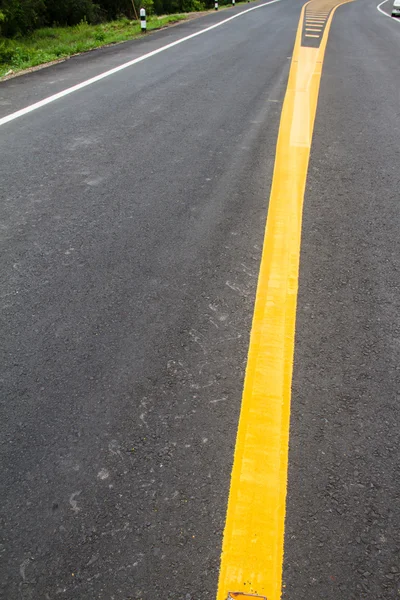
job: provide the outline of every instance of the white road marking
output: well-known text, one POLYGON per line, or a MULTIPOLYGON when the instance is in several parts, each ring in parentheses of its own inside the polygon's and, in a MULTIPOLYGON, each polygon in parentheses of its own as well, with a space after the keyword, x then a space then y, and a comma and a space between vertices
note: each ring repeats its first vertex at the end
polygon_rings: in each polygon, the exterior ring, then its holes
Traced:
POLYGON ((382 2, 377 6, 377 10, 383 14, 384 15, 388 17, 393 21, 397 21, 398 22, 400 23, 400 18, 398 21, 396 20, 398 19, 394 18, 383 10, 382 11, 381 6, 387 2, 389 1, 387 0, 383 0, 383 2, 382 2))
POLYGON ((42 100, 17 111, 0 119, 0 126, 27 114, 57 100, 82 89, 116 73, 143 61, 169 49, 182 43, 208 32, 229 22, 230 21, 250 12, 281 1, 282 0, 271 0, 267 2, 245 10, 204 29, 190 35, 184 37, 132 60, 73 86, 48 97, 42 100))

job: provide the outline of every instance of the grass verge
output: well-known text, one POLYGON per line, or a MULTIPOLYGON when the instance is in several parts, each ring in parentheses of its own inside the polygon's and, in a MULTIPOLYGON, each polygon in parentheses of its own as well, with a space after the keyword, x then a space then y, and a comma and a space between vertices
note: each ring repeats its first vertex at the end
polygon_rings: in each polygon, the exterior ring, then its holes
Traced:
MULTIPOLYGON (((12 39, 0 38, 0 79, 10 71, 16 72, 64 58, 106 45, 126 41, 141 36, 140 22, 122 19, 94 26, 84 22, 73 27, 53 27, 38 29, 28 36, 12 39)), ((147 31, 157 29, 184 20, 189 16, 185 14, 175 14, 161 17, 151 16, 147 18, 147 31)))
MULTIPOLYGON (((97 25, 91 25, 85 22, 72 27, 49 27, 36 30, 30 35, 13 39, 0 38, 0 80, 9 73, 13 74, 49 63, 100 47, 141 37, 140 22, 123 18, 118 20, 97 25)), ((198 16, 214 10, 197 13, 186 13, 161 16, 147 16, 147 31, 156 30, 174 23, 198 16)), ((220 9, 231 8, 230 0, 220 0, 220 9)), ((239 0, 235 4, 246 4, 251 0, 239 0)))

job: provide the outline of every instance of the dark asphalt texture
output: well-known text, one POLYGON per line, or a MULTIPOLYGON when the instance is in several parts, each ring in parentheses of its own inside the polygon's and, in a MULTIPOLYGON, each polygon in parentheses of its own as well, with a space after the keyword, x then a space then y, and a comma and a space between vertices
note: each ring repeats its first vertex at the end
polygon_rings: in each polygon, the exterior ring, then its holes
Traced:
MULTIPOLYGON (((301 4, 293 0, 283 0, 230 22, 0 128, 0 260, 2 333, 0 526, 1 530, 0 598, 7 600, 208 600, 215 597, 222 537, 247 350, 280 114, 301 4)), ((379 13, 374 2, 359 0, 339 8, 333 20, 324 67, 305 199, 292 406, 283 598, 290 600, 384 600, 400 597, 399 431, 400 298, 399 169, 400 26, 379 13)), ((0 85, 0 117, 242 10, 238 7, 155 33, 145 39, 97 51, 0 85)))
POLYGON ((284 581, 286 587, 283 597, 288 600, 393 600, 400 597, 400 394, 400 122, 398 116, 400 89, 400 26, 377 11, 375 3, 358 1, 338 8, 333 21, 325 58, 305 197, 292 404, 284 581))
MULTIPOLYGON (((215 596, 230 476, 250 328, 280 114, 301 4, 287 0, 252 13, 1 127, 1 225, 2 390, 1 449, 2 478, 0 504, 2 540, 0 598, 28 600, 119 600, 138 599, 205 600, 215 596)), ((0 85, 2 97, 16 108, 60 89, 60 81, 46 86, 46 79, 74 82, 73 65, 76 61, 80 81, 114 64, 200 29, 232 14, 228 10, 153 35, 147 40, 101 51, 0 85), (27 102, 20 100, 25 88, 27 102)))

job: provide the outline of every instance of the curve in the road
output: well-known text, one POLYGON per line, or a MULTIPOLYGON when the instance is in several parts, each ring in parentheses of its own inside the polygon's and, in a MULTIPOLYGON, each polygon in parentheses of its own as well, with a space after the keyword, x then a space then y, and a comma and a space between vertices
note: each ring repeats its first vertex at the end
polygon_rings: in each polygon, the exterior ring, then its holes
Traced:
POLYGON ((392 20, 397 22, 400 23, 400 19, 398 20, 395 18, 394 18, 388 13, 381 8, 384 4, 385 4, 390 0, 382 0, 384 1, 377 5, 377 10, 384 15, 388 17, 392 20))

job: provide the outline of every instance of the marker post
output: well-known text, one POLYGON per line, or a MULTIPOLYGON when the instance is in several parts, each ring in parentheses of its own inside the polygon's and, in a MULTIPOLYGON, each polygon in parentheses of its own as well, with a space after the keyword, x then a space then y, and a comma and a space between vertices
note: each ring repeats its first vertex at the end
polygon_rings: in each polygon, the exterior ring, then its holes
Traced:
POLYGON ((141 33, 146 33, 146 26, 147 28, 146 21, 146 10, 143 8, 141 8, 140 11, 141 33))

